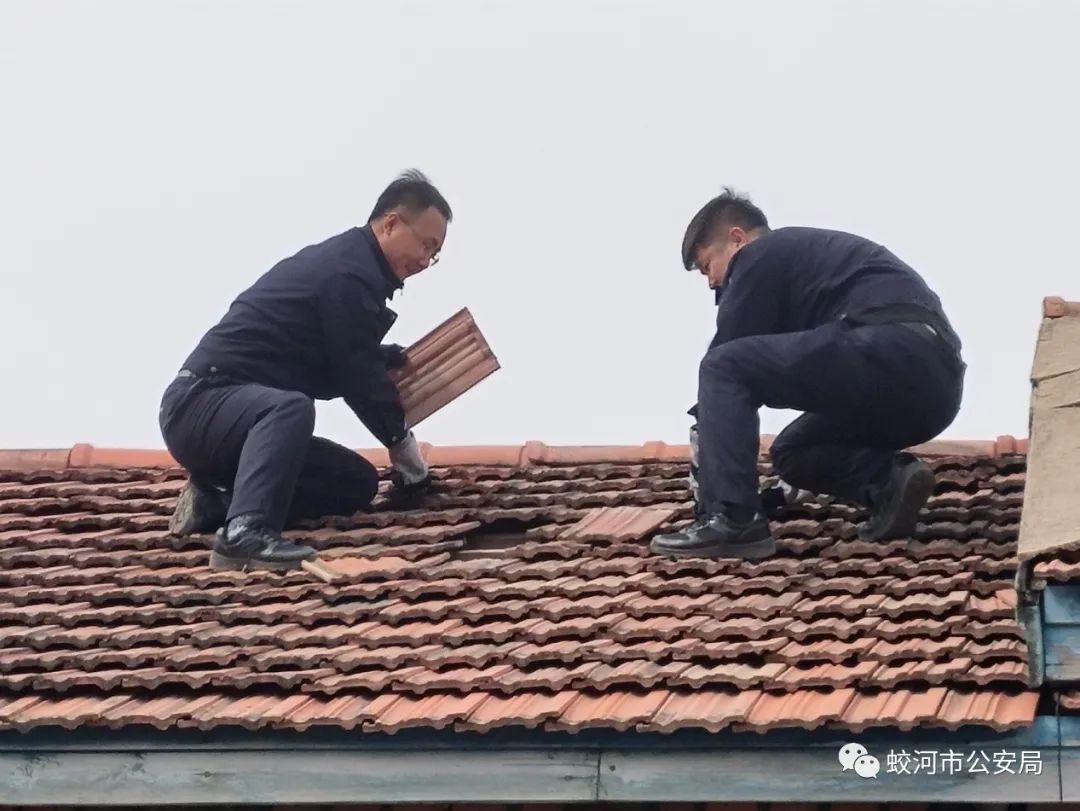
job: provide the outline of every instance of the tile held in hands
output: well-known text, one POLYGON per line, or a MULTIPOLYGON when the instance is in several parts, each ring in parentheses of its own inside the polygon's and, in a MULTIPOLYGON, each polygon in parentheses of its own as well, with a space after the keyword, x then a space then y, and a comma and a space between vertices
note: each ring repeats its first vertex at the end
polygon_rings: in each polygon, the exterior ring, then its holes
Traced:
POLYGON ((499 363, 466 307, 408 348, 406 366, 391 372, 391 378, 397 387, 404 407, 407 425, 413 427, 457 398, 500 368, 499 363))

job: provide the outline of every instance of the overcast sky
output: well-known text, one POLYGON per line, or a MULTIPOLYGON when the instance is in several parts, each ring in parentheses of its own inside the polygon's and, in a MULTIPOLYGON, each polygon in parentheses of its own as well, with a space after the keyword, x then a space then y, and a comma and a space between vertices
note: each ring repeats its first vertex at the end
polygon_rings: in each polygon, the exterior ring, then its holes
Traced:
MULTIPOLYGON (((704 279, 681 271, 678 246, 689 217, 725 183, 749 193, 776 226, 800 224, 847 229, 882 242, 919 270, 939 293, 965 344, 969 368, 964 409, 945 437, 1026 436, 1032 354, 1044 295, 1080 298, 1076 235, 1080 101, 1080 4, 1071 2, 796 0, 788 2, 637 2, 432 0, 428 2, 201 2, 0 0, 0 381, 0 447, 114 446, 163 447, 156 420, 161 392, 203 332, 221 317, 232 298, 278 260, 365 220, 378 193, 402 168, 418 166, 440 187, 456 212, 439 266, 408 282, 391 338, 406 344, 467 305, 503 364, 499 372, 417 429, 418 438, 440 444, 685 442, 698 362, 713 330, 715 308, 704 279)), ((320 404, 317 432, 356 448, 376 443, 342 403, 320 404)), ((792 415, 765 411, 762 430, 778 431, 792 415)))

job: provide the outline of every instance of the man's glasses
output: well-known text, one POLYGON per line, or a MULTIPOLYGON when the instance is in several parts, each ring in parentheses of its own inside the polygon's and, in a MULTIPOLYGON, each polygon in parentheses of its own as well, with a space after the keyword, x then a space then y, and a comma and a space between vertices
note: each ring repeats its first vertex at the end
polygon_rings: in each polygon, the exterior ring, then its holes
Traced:
MULTIPOLYGON (((423 239, 416 231, 412 223, 402 217, 401 221, 406 224, 412 232, 425 251, 428 250, 423 239)), ((428 257, 428 266, 434 266, 439 262, 440 258, 439 252, 437 250, 428 257)))

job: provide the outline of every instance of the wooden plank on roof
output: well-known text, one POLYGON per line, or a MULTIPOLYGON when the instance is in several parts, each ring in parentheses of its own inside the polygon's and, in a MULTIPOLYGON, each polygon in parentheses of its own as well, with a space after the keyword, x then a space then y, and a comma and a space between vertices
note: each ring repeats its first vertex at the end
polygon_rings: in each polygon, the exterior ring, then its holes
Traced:
POLYGON ((1076 496, 1076 476, 1080 466, 1080 315, 1068 309, 1054 310, 1047 305, 1048 316, 1043 319, 1038 338, 1032 372, 1031 429, 1024 502, 1019 533, 1018 554, 1021 561, 1066 550, 1080 548, 1080 500, 1076 496))
POLYGON ((131 805, 144 807, 162 804, 267 804, 372 802, 381 803, 468 802, 584 802, 596 799, 597 753, 566 751, 407 751, 385 752, 355 751, 202 751, 159 752, 57 752, 45 757, 38 753, 0 753, 0 799, 10 805, 131 805))
MULTIPOLYGON (((602 753, 599 776, 600 801, 637 802, 661 801, 672 802, 907 802, 1057 802, 1060 796, 1058 748, 1013 750, 1007 747, 951 748, 944 735, 940 744, 924 746, 921 751, 934 751, 934 764, 943 763, 942 756, 951 751, 966 758, 971 754, 979 764, 985 751, 989 761, 986 774, 965 771, 912 774, 885 771, 889 749, 869 749, 880 761, 881 769, 877 777, 861 777, 852 770, 845 771, 839 761, 838 750, 745 750, 698 752, 632 752, 602 753), (1039 764, 1039 773, 1016 774, 1023 761, 1039 764), (999 762, 1014 769, 995 775, 999 762)), ((900 735, 893 751, 913 752, 900 735)))

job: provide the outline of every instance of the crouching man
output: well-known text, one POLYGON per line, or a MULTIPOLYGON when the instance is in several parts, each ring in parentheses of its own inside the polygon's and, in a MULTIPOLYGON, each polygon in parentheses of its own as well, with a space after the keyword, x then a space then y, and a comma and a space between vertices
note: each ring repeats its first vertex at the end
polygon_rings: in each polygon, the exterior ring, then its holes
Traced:
POLYGON ((770 229, 763 211, 728 189, 706 204, 693 218, 683 239, 683 267, 700 271, 718 293, 717 331, 699 368, 695 465, 697 520, 685 530, 655 537, 651 548, 659 554, 759 558, 773 554, 775 546, 758 490, 759 412, 761 405, 805 412, 778 436, 770 449, 775 473, 791 487, 840 497, 869 507, 870 519, 859 530, 865 540, 908 537, 936 482, 928 465, 902 450, 933 438, 950 425, 959 411, 965 370, 960 343, 934 294, 918 273, 881 245, 848 233, 804 227, 770 229))
POLYGON ((169 525, 172 533, 218 532, 210 562, 214 568, 292 569, 314 554, 314 550, 282 539, 282 528, 298 520, 332 514, 350 514, 368 507, 377 493, 378 473, 373 465, 353 451, 313 435, 316 399, 343 398, 361 421, 388 449, 398 485, 413 493, 422 492, 431 479, 387 370, 405 361, 401 347, 380 344, 396 317, 386 303, 408 278, 436 264, 453 213, 442 195, 421 173, 412 170, 391 183, 380 196, 366 224, 306 248, 277 264, 235 299, 224 318, 204 336, 165 391, 158 415, 167 449, 190 474, 169 525))

